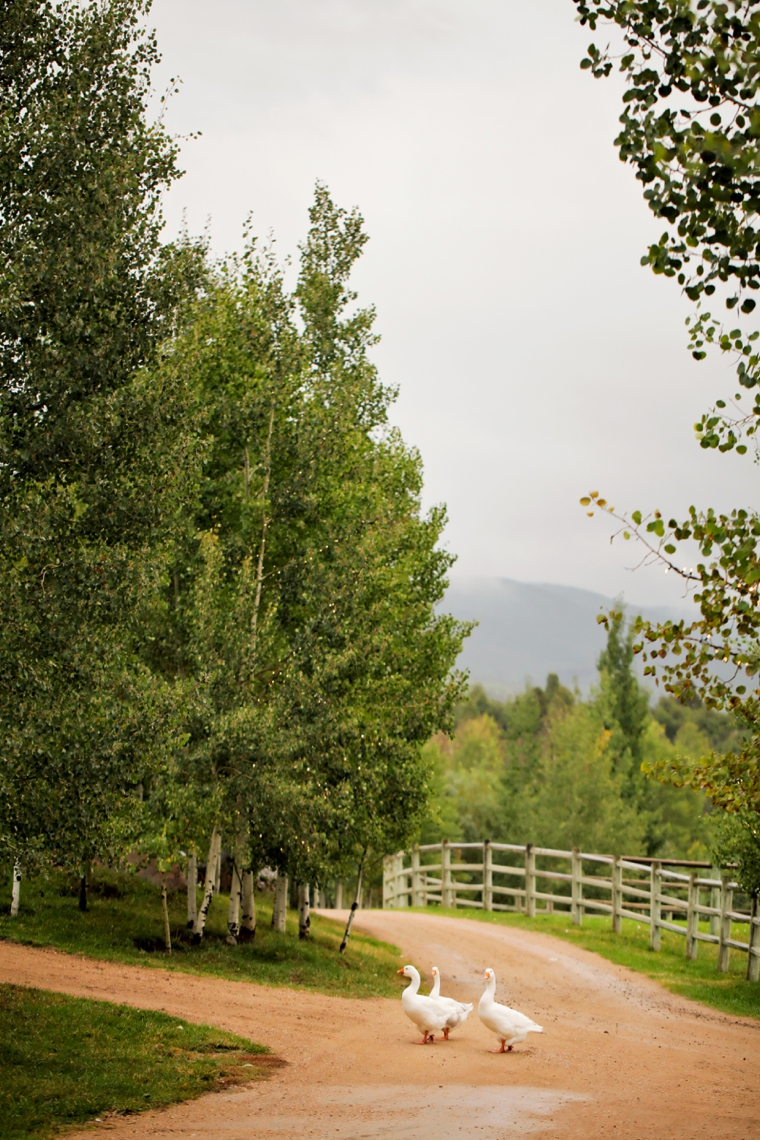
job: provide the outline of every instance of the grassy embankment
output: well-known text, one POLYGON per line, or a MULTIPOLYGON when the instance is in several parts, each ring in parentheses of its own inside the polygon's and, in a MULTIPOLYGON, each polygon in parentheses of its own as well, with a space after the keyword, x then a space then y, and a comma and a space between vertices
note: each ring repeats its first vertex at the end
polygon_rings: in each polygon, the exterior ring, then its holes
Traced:
POLYGON ((61 1129, 116 1114, 124 1115, 185 1100, 228 1085, 263 1078, 275 1063, 264 1048, 220 1030, 184 1022, 165 1014, 0 984, 0 1136, 5 1140, 45 1139, 61 1129))
POLYGON ((191 948, 186 927, 186 899, 182 891, 170 895, 170 916, 174 946, 172 955, 166 955, 163 940, 163 923, 159 888, 136 877, 97 869, 94 874, 87 913, 78 910, 76 881, 61 874, 22 883, 22 907, 16 919, 9 916, 10 888, 6 875, 0 887, 0 937, 38 946, 50 946, 89 957, 280 986, 289 986, 349 997, 397 996, 402 988, 395 972, 399 964, 398 949, 353 931, 346 954, 337 953, 344 928, 339 924, 313 915, 310 939, 298 941, 296 915, 290 912, 285 936, 271 929, 271 894, 257 898, 257 933, 254 942, 231 947, 225 943, 228 898, 221 895, 213 900, 203 944, 191 948))
MULTIPOLYGON (((354 931, 346 955, 337 954, 342 925, 313 915, 311 939, 298 941, 295 915, 289 914, 287 935, 279 935, 271 929, 271 895, 257 899, 258 933, 254 943, 230 948, 225 944, 227 899, 223 895, 213 901, 205 940, 200 947, 189 947, 185 927, 185 899, 181 893, 171 897, 170 909, 175 948, 169 957, 162 948, 162 921, 159 889, 134 877, 97 871, 87 914, 77 910, 76 884, 62 875, 23 884, 21 915, 9 919, 9 885, 3 881, 0 891, 0 937, 103 959, 256 982, 261 984, 293 986, 348 997, 397 996, 401 987, 395 972, 399 964, 398 949, 354 931)), ((661 952, 650 952, 648 926, 624 919, 622 935, 613 935, 608 917, 586 915, 582 927, 574 927, 566 914, 541 915, 532 920, 520 915, 459 909, 455 912, 436 909, 440 913, 499 923, 556 936, 656 980, 674 992, 730 1014, 760 1018, 760 985, 745 982, 746 955, 732 950, 729 974, 716 973, 717 948, 701 943, 697 962, 686 960, 684 938, 663 930, 661 952)), ((743 938, 747 932, 736 927, 735 936, 743 938)))
MULTIPOLYGON (((530 919, 523 915, 459 908, 455 911, 440 909, 436 913, 465 917, 551 935, 598 954, 611 961, 652 978, 673 992, 730 1014, 760 1019, 760 984, 745 981, 747 958, 745 952, 731 951, 730 972, 719 974, 716 969, 718 947, 700 942, 697 961, 686 960, 685 939, 668 931, 662 931, 662 948, 658 953, 649 950, 649 929, 646 924, 624 919, 621 935, 612 934, 609 917, 585 915, 581 927, 573 926, 569 914, 549 914, 530 919)), ((739 940, 746 940, 747 927, 737 926, 732 935, 739 940)), ((707 932, 710 927, 706 924, 699 928, 707 932)))

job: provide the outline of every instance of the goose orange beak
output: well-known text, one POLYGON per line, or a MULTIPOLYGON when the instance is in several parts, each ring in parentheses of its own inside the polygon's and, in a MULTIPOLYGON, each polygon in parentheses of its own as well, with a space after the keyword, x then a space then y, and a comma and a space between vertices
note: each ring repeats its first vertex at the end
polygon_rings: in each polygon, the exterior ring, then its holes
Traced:
POLYGON ((404 968, 401 968, 397 970, 398 975, 399 974, 404 974, 404 968))

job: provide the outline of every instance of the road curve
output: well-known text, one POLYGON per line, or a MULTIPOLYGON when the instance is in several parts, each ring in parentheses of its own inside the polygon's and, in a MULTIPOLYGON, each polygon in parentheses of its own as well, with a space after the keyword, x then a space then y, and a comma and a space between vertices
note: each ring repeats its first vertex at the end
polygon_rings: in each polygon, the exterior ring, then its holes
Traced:
MULTIPOLYGON (((428 974, 433 963, 441 968, 444 994, 477 1001, 484 967, 493 966, 498 977, 497 998, 527 1013, 546 1028, 508 1055, 487 1052, 496 1043, 474 1014, 448 1041, 420 1048, 398 1001, 348 999, 105 962, 0 941, 0 980, 164 1011, 188 1020, 213 1024, 268 1045, 289 1064, 262 1083, 211 1095, 161 1111, 110 1120, 96 1128, 119 1140, 301 1140, 411 1140, 432 1136, 437 1140, 500 1140, 527 1135, 555 1140, 691 1140, 719 1135, 722 1140, 757 1140, 760 1136, 760 1023, 731 1017, 669 994, 654 982, 549 936, 468 920, 389 911, 365 911, 356 922, 365 931, 401 947, 403 959, 428 974)), ((70 1137, 93 1137, 93 1128, 70 1137)))

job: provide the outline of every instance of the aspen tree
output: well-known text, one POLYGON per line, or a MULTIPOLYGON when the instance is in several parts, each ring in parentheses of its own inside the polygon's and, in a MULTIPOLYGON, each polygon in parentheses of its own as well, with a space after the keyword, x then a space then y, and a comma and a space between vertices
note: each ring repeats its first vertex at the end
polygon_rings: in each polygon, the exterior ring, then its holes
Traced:
POLYGON ((206 868, 203 898, 193 930, 193 941, 196 945, 201 942, 214 893, 218 861, 221 848, 221 832, 218 825, 214 825, 210 840, 206 868))
POLYGON ((299 939, 303 940, 309 938, 310 926, 310 885, 302 883, 298 885, 298 927, 299 939))
POLYGON ((16 917, 19 912, 22 875, 20 862, 17 857, 14 861, 12 875, 12 888, 10 912, 11 917, 16 917))
POLYGON ((242 942, 254 941, 256 933, 256 915, 254 885, 254 873, 250 869, 243 872, 242 885, 242 915, 238 940, 242 942))

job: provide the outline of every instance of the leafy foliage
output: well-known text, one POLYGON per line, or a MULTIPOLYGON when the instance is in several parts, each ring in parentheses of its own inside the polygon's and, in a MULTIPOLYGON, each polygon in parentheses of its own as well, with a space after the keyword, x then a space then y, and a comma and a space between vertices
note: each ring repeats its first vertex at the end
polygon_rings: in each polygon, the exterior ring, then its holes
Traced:
POLYGON ((125 794, 175 733, 171 699, 139 661, 135 639, 141 615, 160 583, 182 483, 192 467, 190 428, 181 384, 155 386, 142 373, 202 276, 202 252, 194 247, 161 247, 159 193, 176 175, 175 148, 161 126, 148 123, 149 70, 156 57, 155 42, 141 28, 146 5, 139 0, 54 5, 37 0, 17 0, 4 6, 0 40, 0 185, 0 522, 5 540, 0 555, 0 601, 4 615, 0 638, 4 763, 0 783, 0 842, 30 862, 41 849, 70 866, 113 851, 125 794))
MULTIPOLYGON (((760 330, 728 329, 703 306, 712 295, 747 318, 757 307, 751 292, 760 288, 760 195, 756 170, 760 132, 759 82, 760 8, 756 0, 699 0, 695 6, 684 0, 575 0, 581 22, 595 29, 601 20, 618 27, 626 46, 618 65, 627 82, 618 144, 621 160, 633 164, 651 210, 670 226, 642 260, 656 273, 675 278, 696 307, 696 318, 688 318, 693 358, 703 360, 708 344, 736 357, 739 387, 752 390, 760 379, 760 357, 755 346, 760 330)), ((731 709, 745 732, 738 751, 703 756, 696 764, 684 757, 659 761, 650 769, 664 779, 700 788, 720 807, 743 820, 749 843, 758 831, 752 820, 760 810, 760 689, 754 687, 759 668, 758 543, 760 520, 754 510, 738 509, 725 513, 691 507, 687 520, 666 519, 660 511, 619 513, 594 491, 580 502, 607 512, 620 522, 624 539, 636 538, 645 548, 644 562, 658 563, 683 578, 701 612, 695 622, 637 623, 646 671, 684 703, 699 697, 709 709, 731 709), (675 560, 680 543, 696 543, 696 565, 688 567, 675 560)), ((731 414, 722 398, 695 426, 701 447, 745 453, 748 446, 740 439, 754 435, 760 413, 760 396, 747 414, 738 407, 743 393, 736 392, 731 414)), ((581 65, 599 77, 611 74, 613 59, 593 44, 581 65)))
POLYGON ((482 688, 475 687, 457 709, 454 738, 438 735, 428 748, 436 774, 434 808, 422 832, 423 842, 437 842, 443 834, 454 840, 476 841, 488 836, 497 842, 534 842, 543 846, 703 859, 707 837, 704 797, 690 790, 664 786, 645 777, 641 766, 673 761, 677 754, 698 758, 713 739, 718 745, 732 741, 729 719, 704 709, 680 706, 669 697, 650 713, 647 696, 632 671, 631 633, 619 622, 611 626, 606 647, 599 659, 600 685, 586 702, 550 675, 544 688, 533 687, 504 703, 489 699, 482 688), (711 737, 700 729, 707 716, 711 737))
MULTIPOLYGON (((670 226, 642 259, 656 273, 675 278, 699 310, 690 332, 694 358, 703 360, 707 343, 737 356, 737 376, 741 387, 753 389, 760 378, 760 358, 754 346, 760 331, 724 330, 721 319, 702 309, 703 300, 724 295, 726 308, 748 315, 757 307, 751 292, 760 288, 760 231, 755 220, 760 209, 760 186, 757 169, 760 140, 760 108, 757 104, 757 60, 760 49, 760 11, 757 0, 701 0, 695 6, 684 0, 575 0, 580 20, 594 30, 600 22, 610 22, 621 30, 625 48, 616 61, 627 84, 617 144, 621 160, 633 165, 651 211, 670 226)), ((760 410, 759 397, 751 413, 730 424, 717 415, 705 416, 697 426, 702 446, 747 451, 736 430, 743 425, 751 436, 760 410)), ((591 44, 581 65, 597 77, 609 75, 614 62, 608 53, 591 44)))
POLYGON ((440 507, 421 517, 421 461, 386 424, 391 393, 381 384, 367 354, 374 341, 372 310, 346 310, 355 299, 346 282, 366 239, 359 214, 338 208, 318 184, 295 295, 285 293, 281 272, 269 254, 250 243, 241 262, 221 267, 161 366, 166 373, 186 376, 194 390, 206 444, 198 495, 188 503, 186 538, 178 549, 174 581, 160 613, 152 653, 166 675, 192 677, 195 705, 186 770, 194 783, 217 788, 218 814, 234 832, 248 835, 246 862, 280 867, 301 881, 325 881, 372 849, 376 854, 395 849, 410 837, 427 802, 428 772, 419 751, 432 732, 446 724, 462 682, 451 672, 467 627, 434 612, 444 590, 451 558, 436 548, 446 516, 440 507))
POLYGON ((0 777, 0 846, 28 870, 42 860, 83 872, 94 857, 115 861, 134 850, 166 869, 220 828, 246 866, 276 865, 302 881, 323 881, 373 851, 376 856, 405 842, 425 809, 430 773, 420 751, 432 732, 447 725, 462 679, 452 670, 467 627, 436 613, 452 558, 437 547, 446 516, 442 507, 422 516, 420 459, 386 423, 391 398, 371 361, 374 311, 356 306, 349 277, 367 239, 359 212, 343 210, 318 184, 296 289, 289 294, 273 255, 250 240, 242 256, 213 266, 202 243, 161 244, 160 194, 177 175, 175 144, 149 115, 150 72, 158 57, 154 37, 144 29, 148 0, 67 3, 15 0, 5 6, 0 37, 0 179, 0 523, 6 540, 0 552, 0 675, 4 761, 0 777))

